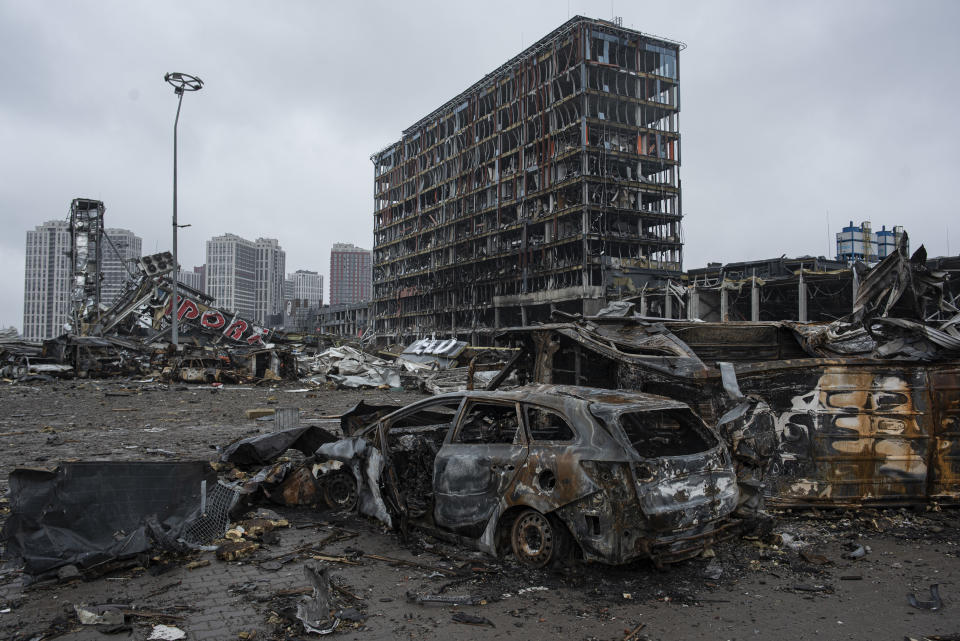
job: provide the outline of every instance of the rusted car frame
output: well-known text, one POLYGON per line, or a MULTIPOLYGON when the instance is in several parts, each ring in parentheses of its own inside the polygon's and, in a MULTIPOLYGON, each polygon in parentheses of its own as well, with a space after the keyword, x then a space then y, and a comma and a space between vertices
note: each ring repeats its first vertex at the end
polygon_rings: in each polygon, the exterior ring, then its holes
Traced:
POLYGON ((474 541, 481 550, 498 555, 511 550, 524 563, 538 567, 557 560, 574 543, 586 560, 617 564, 645 557, 663 564, 689 558, 726 533, 739 496, 730 455, 718 436, 682 403, 653 395, 541 384, 506 392, 463 392, 442 395, 419 402, 383 417, 359 434, 384 457, 380 477, 385 502, 402 523, 474 541))

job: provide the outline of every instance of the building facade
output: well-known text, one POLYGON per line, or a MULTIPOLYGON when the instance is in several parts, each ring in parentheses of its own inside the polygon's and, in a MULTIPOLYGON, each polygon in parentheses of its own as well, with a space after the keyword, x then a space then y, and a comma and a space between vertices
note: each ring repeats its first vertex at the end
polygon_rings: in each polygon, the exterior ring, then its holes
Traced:
POLYGON ((27 340, 41 340, 64 334, 64 326, 69 320, 70 283, 72 270, 70 253, 71 249, 71 238, 68 221, 49 221, 26 233, 23 338, 27 340))
POLYGON ((104 231, 107 240, 104 244, 102 251, 101 269, 102 273, 101 290, 101 302, 109 306, 113 303, 127 284, 134 281, 138 272, 135 262, 139 260, 142 254, 142 239, 129 230, 116 228, 109 228, 104 231))
POLYGON ((374 328, 380 336, 413 337, 435 332, 473 337, 497 327, 548 319, 553 309, 590 313, 604 304, 607 293, 641 290, 646 284, 678 277, 682 269, 679 109, 679 52, 684 45, 627 29, 614 23, 577 16, 566 23, 403 132, 402 138, 371 157, 374 167, 374 328))
POLYGON ((306 301, 306 306, 310 307, 319 308, 323 303, 323 277, 318 272, 306 270, 298 270, 292 274, 288 275, 289 285, 289 297, 284 296, 288 300, 306 301))
POLYGON ((330 262, 330 306, 349 305, 371 299, 372 283, 372 250, 362 249, 351 244, 335 243, 331 249, 330 262))
POLYGON ((258 323, 266 323, 268 318, 283 313, 283 296, 285 269, 285 252, 280 246, 278 240, 266 238, 258 238, 255 243, 257 250, 256 292, 256 307, 254 318, 258 323))
POLYGON ((369 326, 369 316, 371 303, 367 302, 349 304, 324 306, 320 311, 317 321, 319 331, 324 334, 355 338, 360 338, 366 333, 369 326))
POLYGON ((207 241, 206 246, 205 280, 204 285, 205 293, 213 298, 216 305, 250 319, 255 319, 257 303, 258 248, 256 244, 233 234, 227 233, 207 241))
POLYGON ((870 264, 877 262, 894 252, 901 241, 907 242, 905 248, 909 255, 909 241, 905 237, 905 232, 903 226, 894 226, 891 230, 887 230, 885 224, 880 231, 874 232, 871 225, 870 221, 864 221, 856 227, 851 220, 849 224, 836 234, 837 260, 847 263, 861 261, 870 264))
POLYGON ((191 271, 180 269, 177 273, 179 282, 200 292, 205 294, 204 273, 204 266, 194 266, 191 271))

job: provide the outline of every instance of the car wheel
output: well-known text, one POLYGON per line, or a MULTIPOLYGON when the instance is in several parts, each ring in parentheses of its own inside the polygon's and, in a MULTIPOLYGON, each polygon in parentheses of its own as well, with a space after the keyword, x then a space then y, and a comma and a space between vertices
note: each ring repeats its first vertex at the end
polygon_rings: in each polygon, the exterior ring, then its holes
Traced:
POLYGON ((511 543, 514 554, 518 561, 527 566, 538 568, 557 562, 566 556, 568 548, 568 534, 562 523, 533 509, 527 509, 518 515, 511 529, 511 543))
POLYGON ((356 504, 358 497, 356 482, 351 473, 340 471, 336 471, 324 477, 323 494, 324 500, 331 509, 342 510, 351 510, 356 504))

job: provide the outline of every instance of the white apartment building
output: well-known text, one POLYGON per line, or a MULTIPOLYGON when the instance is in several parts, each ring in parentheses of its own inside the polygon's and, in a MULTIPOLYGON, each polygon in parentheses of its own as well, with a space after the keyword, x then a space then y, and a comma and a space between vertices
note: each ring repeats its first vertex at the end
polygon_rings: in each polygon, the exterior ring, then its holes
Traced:
POLYGON ((71 269, 70 258, 71 240, 68 221, 49 221, 26 233, 23 337, 28 340, 41 340, 61 335, 64 331, 64 325, 69 319, 69 302, 71 269))
POLYGON ((198 291, 204 292, 204 273, 202 268, 198 267, 194 267, 192 271, 190 271, 183 269, 178 270, 178 276, 177 281, 198 291))
POLYGON ((258 238, 255 243, 257 252, 256 273, 256 304, 254 318, 258 323, 265 323, 268 317, 283 313, 283 298, 285 267, 285 252, 280 246, 278 240, 266 238, 258 238))
POLYGON ((204 290, 206 294, 214 298, 216 305, 250 319, 256 319, 257 295, 258 248, 256 244, 233 234, 228 233, 206 241, 206 264, 204 290))
POLYGON ((322 306, 323 298, 322 294, 323 288, 323 277, 318 272, 306 270, 299 270, 287 276, 289 284, 285 291, 285 299, 292 300, 308 301, 308 306, 314 308, 318 308, 322 306))

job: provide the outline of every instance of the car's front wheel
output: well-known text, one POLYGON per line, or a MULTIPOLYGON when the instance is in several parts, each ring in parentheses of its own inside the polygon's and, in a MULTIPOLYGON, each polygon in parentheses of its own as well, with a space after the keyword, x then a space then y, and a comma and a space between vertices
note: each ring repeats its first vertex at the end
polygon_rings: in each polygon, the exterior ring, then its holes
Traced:
POLYGON ((565 527, 557 520, 532 509, 526 509, 517 516, 511 528, 511 546, 517 560, 526 566, 538 568, 556 563, 565 558, 569 550, 569 535, 565 527))
POLYGON ((324 478, 323 493, 324 500, 331 509, 348 511, 353 509, 357 502, 358 496, 356 481, 351 473, 343 470, 339 470, 329 474, 324 478))

